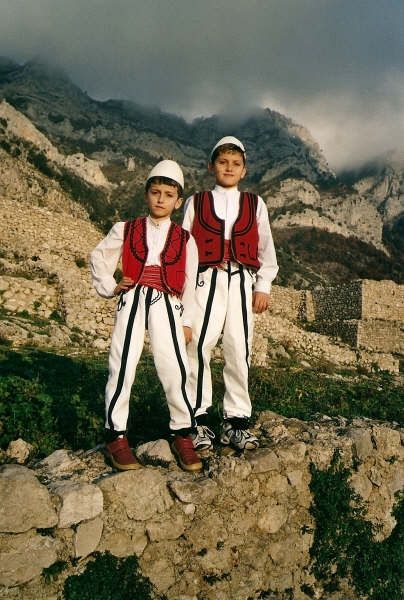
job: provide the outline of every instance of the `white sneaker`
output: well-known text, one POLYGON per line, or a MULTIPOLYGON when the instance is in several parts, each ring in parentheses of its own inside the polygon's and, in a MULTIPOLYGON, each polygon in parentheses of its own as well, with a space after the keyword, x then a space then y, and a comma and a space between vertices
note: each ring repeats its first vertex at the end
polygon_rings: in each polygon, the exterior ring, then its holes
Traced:
POLYGON ((230 422, 225 422, 223 425, 222 432, 220 440, 222 444, 231 446, 237 449, 244 450, 251 450, 255 449, 259 446, 259 442, 257 437, 251 433, 248 429, 234 429, 230 422))
POLYGON ((205 425, 197 425, 197 433, 191 434, 192 440, 193 438, 193 443, 195 450, 206 450, 212 448, 212 440, 215 439, 215 435, 213 431, 209 427, 205 425))

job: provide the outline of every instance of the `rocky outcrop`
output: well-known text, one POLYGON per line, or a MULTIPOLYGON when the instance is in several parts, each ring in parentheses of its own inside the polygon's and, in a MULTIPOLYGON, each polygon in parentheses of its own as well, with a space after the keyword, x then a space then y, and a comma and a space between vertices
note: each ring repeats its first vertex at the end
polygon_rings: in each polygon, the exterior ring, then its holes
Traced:
POLYGON ((106 178, 103 173, 98 162, 94 160, 86 158, 83 153, 78 153, 66 156, 60 153, 58 149, 54 146, 44 134, 39 131, 29 119, 4 100, 0 104, 0 122, 4 127, 4 131, 7 135, 29 143, 45 156, 48 160, 57 165, 64 167, 91 185, 97 187, 111 189, 112 185, 106 178))
POLYGON ((88 267, 88 255, 101 238, 101 234, 90 221, 86 212, 78 203, 74 202, 63 192, 58 184, 39 174, 22 159, 11 159, 9 155, 0 150, 1 181, 0 186, 0 215, 2 219, 0 304, 10 317, 0 320, 0 334, 6 339, 12 340, 16 343, 35 343, 40 345, 61 346, 77 343, 90 345, 97 334, 97 321, 111 328, 113 319, 112 311, 96 294, 91 284, 88 267))
MULTIPOLYGON (((262 448, 244 455, 225 455, 216 450, 204 457, 204 473, 194 475, 179 471, 165 440, 147 445, 136 451, 144 467, 135 471, 114 474, 106 464, 101 449, 77 453, 61 450, 29 468, 6 463, 0 470, 0 590, 18 600, 31 600, 56 596, 67 576, 75 571, 71 560, 83 565, 93 551, 110 552, 118 558, 138 554, 143 574, 149 577, 159 594, 166 594, 169 600, 202 597, 206 600, 243 600, 262 597, 266 593, 292 594, 295 599, 308 599, 303 590, 310 588, 317 598, 331 598, 310 571, 310 551, 316 526, 310 508, 313 498, 310 490, 311 464, 324 471, 329 465, 335 450, 339 450, 345 465, 357 464, 350 480, 352 488, 366 504, 366 517, 375 527, 376 540, 388 537, 396 525, 392 512, 396 494, 404 485, 403 431, 385 424, 366 420, 324 419, 319 422, 303 422, 266 412, 261 414, 255 428, 262 448), (66 568, 56 580, 46 585, 40 575, 42 570, 60 560, 66 561, 66 568), (166 466, 155 466, 159 451, 166 466)), ((344 598, 356 598, 352 589, 344 598)))
POLYGON ((289 179, 281 181, 278 190, 269 192, 264 195, 269 211, 272 216, 272 225, 277 228, 298 227, 312 227, 348 237, 352 236, 371 244, 382 251, 387 252, 382 240, 383 228, 383 216, 374 204, 366 197, 357 193, 348 193, 340 194, 336 192, 332 194, 325 192, 320 193, 314 185, 302 179, 289 179))

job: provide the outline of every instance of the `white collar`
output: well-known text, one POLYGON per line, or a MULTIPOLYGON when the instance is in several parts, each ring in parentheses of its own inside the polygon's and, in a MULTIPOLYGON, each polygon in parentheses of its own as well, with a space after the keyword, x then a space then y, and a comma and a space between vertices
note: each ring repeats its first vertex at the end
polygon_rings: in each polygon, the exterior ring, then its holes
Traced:
POLYGON ((224 187, 217 184, 216 184, 214 188, 214 191, 217 191, 221 193, 233 192, 238 192, 238 188, 237 186, 229 187, 224 187))
POLYGON ((147 220, 150 225, 155 228, 159 228, 164 227, 162 228, 168 227, 168 226, 171 222, 170 216, 162 220, 156 221, 154 221, 150 214, 147 216, 147 220))

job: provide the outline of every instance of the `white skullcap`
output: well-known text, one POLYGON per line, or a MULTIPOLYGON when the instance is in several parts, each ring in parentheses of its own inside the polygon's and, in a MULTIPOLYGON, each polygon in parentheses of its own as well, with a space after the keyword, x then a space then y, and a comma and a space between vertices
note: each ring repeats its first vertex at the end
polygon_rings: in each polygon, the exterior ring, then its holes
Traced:
POLYGON ((244 154, 244 158, 246 156, 246 152, 242 142, 235 137, 233 136, 225 136, 219 140, 213 148, 210 154, 211 158, 214 152, 217 148, 226 144, 231 144, 238 147, 242 152, 244 154))
POLYGON ((184 178, 183 173, 178 163, 172 160, 162 160, 154 166, 148 175, 147 180, 153 177, 165 177, 169 178, 173 180, 181 186, 181 188, 184 188, 184 178))

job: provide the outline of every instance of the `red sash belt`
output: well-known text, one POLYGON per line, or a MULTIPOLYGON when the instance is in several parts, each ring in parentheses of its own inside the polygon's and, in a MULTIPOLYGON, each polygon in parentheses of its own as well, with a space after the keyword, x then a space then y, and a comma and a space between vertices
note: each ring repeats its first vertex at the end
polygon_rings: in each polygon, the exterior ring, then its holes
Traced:
POLYGON ((141 285, 150 287, 159 291, 165 292, 169 292, 168 288, 164 284, 162 277, 162 271, 160 266, 156 265, 148 265, 150 266, 145 266, 142 274, 140 278, 138 283, 141 285))

